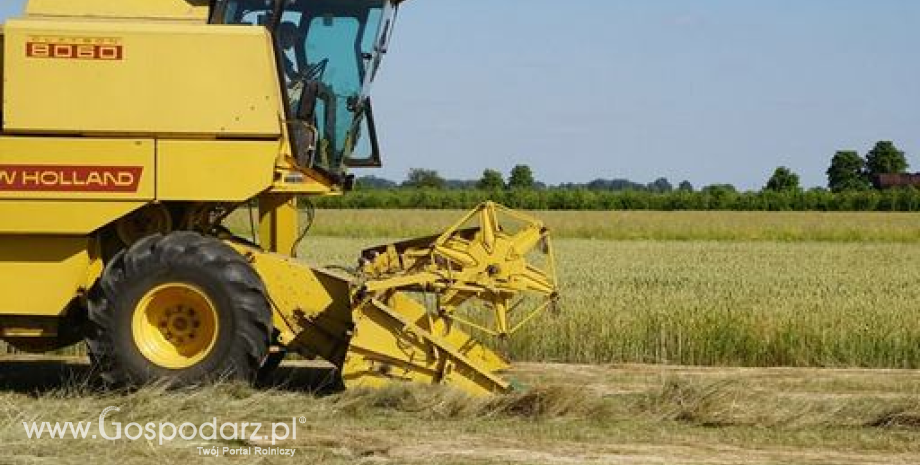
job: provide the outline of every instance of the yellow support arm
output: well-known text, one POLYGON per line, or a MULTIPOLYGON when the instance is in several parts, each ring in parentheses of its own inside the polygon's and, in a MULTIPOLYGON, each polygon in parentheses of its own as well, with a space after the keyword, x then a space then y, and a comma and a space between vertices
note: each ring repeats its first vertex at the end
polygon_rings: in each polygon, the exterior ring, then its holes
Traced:
POLYGON ((259 236, 261 247, 267 251, 289 256, 296 256, 295 248, 298 232, 298 214, 296 197, 288 194, 263 194, 259 199, 259 236))

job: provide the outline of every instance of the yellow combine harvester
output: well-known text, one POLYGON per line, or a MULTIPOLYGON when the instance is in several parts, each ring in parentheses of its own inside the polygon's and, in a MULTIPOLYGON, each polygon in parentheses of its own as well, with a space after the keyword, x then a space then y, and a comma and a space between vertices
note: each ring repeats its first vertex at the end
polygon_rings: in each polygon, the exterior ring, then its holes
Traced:
POLYGON ((7 21, 2 32, 3 99, 0 155, 0 339, 30 353, 55 350, 84 340, 105 381, 117 385, 138 385, 163 378, 180 385, 225 378, 250 379, 275 367, 289 350, 334 363, 347 386, 374 386, 397 380, 454 385, 473 393, 504 392, 510 385, 498 375, 507 363, 479 338, 506 338, 555 301, 556 289, 548 232, 540 222, 492 204, 484 204, 441 235, 365 250, 353 274, 313 268, 294 259, 303 231, 298 225, 298 198, 346 193, 353 181, 347 169, 381 165, 369 90, 386 51, 400 0, 29 0, 24 17, 7 21), (246 240, 222 225, 231 212, 258 204, 258 234, 246 240))

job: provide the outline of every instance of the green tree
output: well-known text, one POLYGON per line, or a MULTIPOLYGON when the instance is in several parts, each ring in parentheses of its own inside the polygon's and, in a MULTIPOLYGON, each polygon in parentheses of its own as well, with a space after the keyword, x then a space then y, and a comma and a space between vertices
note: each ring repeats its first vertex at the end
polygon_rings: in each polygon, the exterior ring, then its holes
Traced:
POLYGON ((689 181, 685 180, 680 183, 678 187, 678 191, 683 192, 694 192, 694 187, 689 181))
POLYGON ((705 194, 716 195, 724 195, 738 193, 737 189, 734 185, 730 184, 712 184, 704 187, 701 192, 705 194))
POLYGON ((673 191, 673 186, 667 178, 662 177, 649 184, 647 187, 649 191, 661 193, 665 193, 673 191))
POLYGON ((866 160, 866 170, 870 176, 882 174, 897 174, 906 173, 909 166, 903 151, 898 150, 896 146, 890 141, 880 141, 875 146, 867 155, 866 160))
POLYGON ((368 176, 363 176, 356 179, 355 186, 357 190, 391 189, 397 187, 397 183, 389 180, 370 175, 368 176))
POLYGON ((870 189, 870 184, 865 172, 866 164, 864 159, 855 151, 838 151, 832 158, 831 164, 826 173, 828 177, 828 186, 830 190, 836 193, 850 191, 862 191, 870 189))
POLYGON ((406 180, 403 185, 406 187, 419 188, 424 188, 443 189, 446 184, 446 180, 439 175, 437 171, 433 170, 417 168, 412 168, 409 172, 406 180))
POLYGON ((533 189, 535 185, 535 181, 533 173, 531 169, 528 165, 517 165, 512 169, 509 180, 508 186, 513 189, 533 189))
POLYGON ((708 198, 706 209, 715 210, 731 209, 734 208, 733 204, 737 201, 738 193, 736 187, 730 184, 714 184, 705 187, 700 191, 703 196, 708 198))
POLYGON ((496 190, 502 190, 506 187, 505 182, 501 173, 492 169, 486 169, 477 184, 478 189, 491 191, 496 190))
POLYGON ((781 166, 776 169, 764 188, 765 191, 782 192, 793 192, 801 190, 800 183, 800 176, 785 166, 781 166))

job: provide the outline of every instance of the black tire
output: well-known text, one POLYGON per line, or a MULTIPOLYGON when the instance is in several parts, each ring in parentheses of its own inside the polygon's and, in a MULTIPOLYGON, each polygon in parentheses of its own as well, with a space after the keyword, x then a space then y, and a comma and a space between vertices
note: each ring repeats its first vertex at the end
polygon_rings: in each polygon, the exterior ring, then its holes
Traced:
POLYGON ((218 240, 189 232, 176 232, 165 236, 155 235, 143 239, 116 255, 107 265, 103 275, 91 294, 88 316, 87 344, 96 362, 103 381, 112 386, 139 386, 159 381, 175 387, 227 380, 253 381, 267 354, 272 330, 272 316, 263 281, 242 255, 218 240), (210 349, 198 363, 178 369, 169 369, 155 363, 143 354, 136 341, 132 329, 132 319, 141 299, 151 290, 172 283, 193 286, 203 292, 212 303, 219 324, 210 349))

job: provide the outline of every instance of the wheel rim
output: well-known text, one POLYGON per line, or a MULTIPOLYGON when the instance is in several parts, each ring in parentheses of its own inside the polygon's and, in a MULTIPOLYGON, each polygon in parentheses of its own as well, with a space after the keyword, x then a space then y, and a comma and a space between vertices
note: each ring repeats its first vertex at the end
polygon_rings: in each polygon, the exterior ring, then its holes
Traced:
POLYGON ((155 364, 168 369, 182 369, 191 367, 202 361, 211 353, 217 340, 219 325, 216 307, 202 290, 194 286, 181 283, 171 283, 159 286, 149 291, 141 298, 134 311, 132 326, 134 341, 143 356, 155 364))

